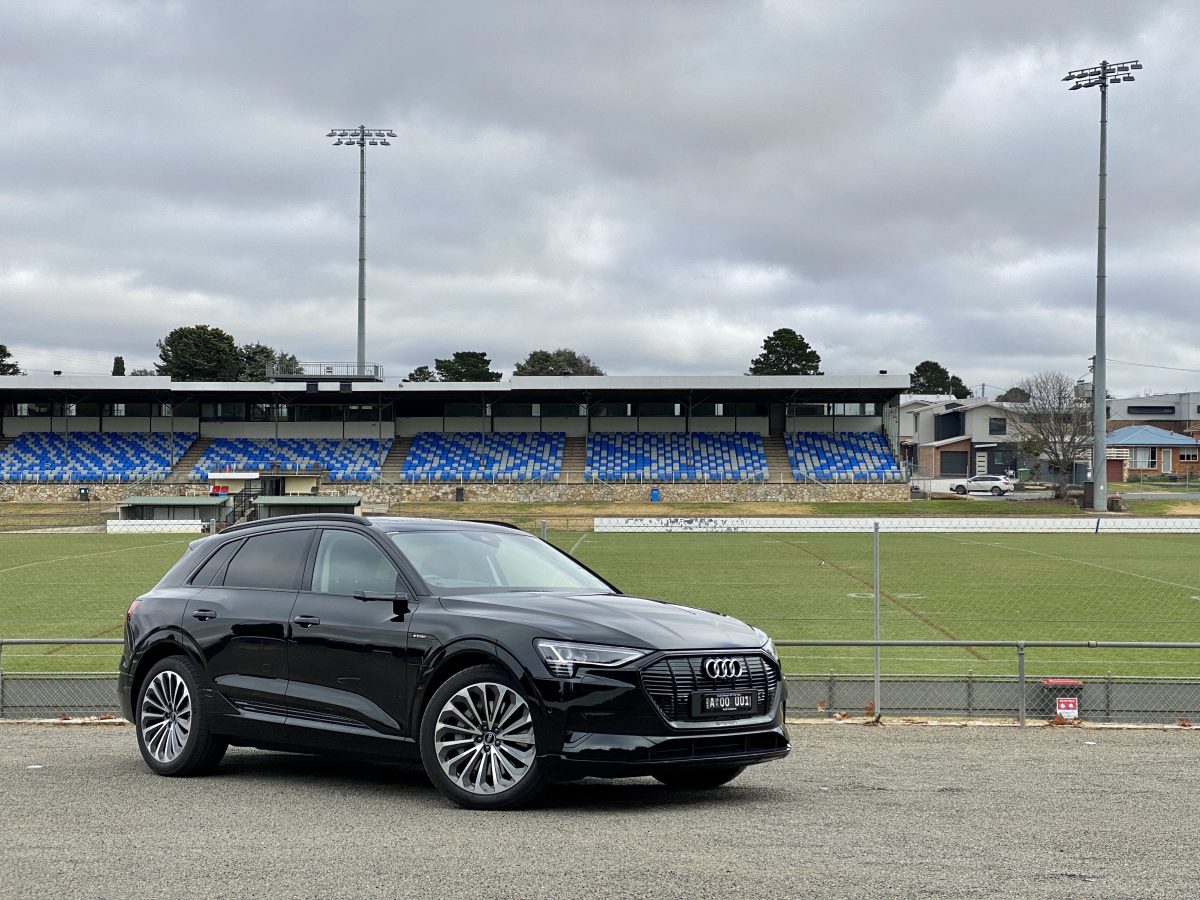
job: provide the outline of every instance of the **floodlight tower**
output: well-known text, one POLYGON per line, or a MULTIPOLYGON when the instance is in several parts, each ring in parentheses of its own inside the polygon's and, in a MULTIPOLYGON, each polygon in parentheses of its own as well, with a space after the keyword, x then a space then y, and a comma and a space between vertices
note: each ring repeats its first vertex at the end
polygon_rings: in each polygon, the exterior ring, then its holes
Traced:
POLYGON ((1116 63, 1103 61, 1097 66, 1068 72, 1062 80, 1074 82, 1069 89, 1073 91, 1085 88, 1099 87, 1101 98, 1098 227, 1096 293, 1096 344, 1093 374, 1093 443, 1092 462, 1093 484, 1093 510, 1102 511, 1107 508, 1106 435, 1107 406, 1106 401, 1106 203, 1108 86, 1136 80, 1131 71, 1144 68, 1138 60, 1116 63))
POLYGON ((359 247, 358 272, 357 338, 357 375, 366 375, 366 328, 365 267, 365 151, 367 146, 390 146, 389 138, 396 138, 395 132, 390 129, 369 129, 362 125, 349 129, 331 129, 326 136, 336 138, 333 146, 358 146, 360 154, 359 179, 359 247))

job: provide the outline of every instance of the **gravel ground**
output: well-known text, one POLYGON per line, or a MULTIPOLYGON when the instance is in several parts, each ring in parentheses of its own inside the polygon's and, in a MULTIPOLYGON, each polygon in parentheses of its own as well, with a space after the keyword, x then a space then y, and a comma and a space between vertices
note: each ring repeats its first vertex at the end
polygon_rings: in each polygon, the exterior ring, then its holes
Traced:
POLYGON ((751 768, 732 785, 710 792, 671 792, 649 779, 559 785, 535 810, 500 813, 463 812, 439 798, 416 768, 389 768, 233 749, 216 775, 196 780, 154 777, 141 763, 130 727, 2 724, 0 733, 0 897, 688 897, 1193 897, 1196 893, 1195 858, 1200 841, 1192 830, 1200 734, 1195 731, 1055 728, 793 725, 793 754, 785 761, 751 768))

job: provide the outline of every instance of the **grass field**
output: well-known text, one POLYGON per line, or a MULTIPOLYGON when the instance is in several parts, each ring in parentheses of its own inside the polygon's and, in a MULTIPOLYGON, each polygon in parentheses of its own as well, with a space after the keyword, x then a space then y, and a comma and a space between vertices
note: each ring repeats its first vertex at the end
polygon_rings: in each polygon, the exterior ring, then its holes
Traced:
MULTIPOLYGON (((881 637, 891 639, 1200 641, 1200 552, 1194 536, 1179 535, 885 534, 881 540, 881 637)), ((757 624, 777 639, 869 639, 872 635, 872 539, 870 534, 598 534, 587 532, 551 532, 552 540, 628 591, 725 612, 757 624)), ((152 585, 182 552, 188 537, 172 535, 0 534, 0 637, 119 637, 128 601, 152 585)), ((1029 674, 1200 676, 1200 651, 1083 649, 1028 651, 1029 674)), ((1009 649, 899 648, 882 651, 885 673, 1012 675, 1016 655, 1009 649)), ((5 671, 111 671, 118 654, 116 647, 6 647, 2 663, 5 671)), ((786 648, 783 653, 788 672, 870 672, 870 648, 786 648)))

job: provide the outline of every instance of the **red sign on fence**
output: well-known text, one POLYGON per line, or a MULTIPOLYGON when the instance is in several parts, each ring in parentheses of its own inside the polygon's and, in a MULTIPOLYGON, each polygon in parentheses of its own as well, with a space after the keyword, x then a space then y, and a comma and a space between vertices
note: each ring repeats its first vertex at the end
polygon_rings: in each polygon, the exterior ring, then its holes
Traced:
POLYGON ((1079 712, 1079 699, 1076 697, 1056 697, 1056 710, 1058 715, 1065 719, 1073 719, 1078 718, 1079 712))

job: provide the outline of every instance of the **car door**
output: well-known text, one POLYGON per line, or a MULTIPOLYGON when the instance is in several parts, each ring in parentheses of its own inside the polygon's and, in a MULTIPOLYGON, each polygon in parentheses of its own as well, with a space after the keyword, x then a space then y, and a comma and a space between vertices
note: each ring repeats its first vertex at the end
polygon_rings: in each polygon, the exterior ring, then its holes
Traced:
POLYGON ((221 546, 193 578, 193 585, 201 588, 184 609, 184 626, 202 652, 215 690, 234 707, 217 706, 218 711, 282 726, 288 677, 287 642, 289 618, 306 564, 309 545, 316 532, 311 528, 295 528, 250 536, 221 546))
POLYGON ((289 739, 316 746, 352 747, 356 738, 369 745, 379 739, 410 740, 406 720, 406 651, 412 594, 387 552, 368 535, 349 529, 327 528, 320 532, 311 564, 290 620, 288 707, 289 739), (394 600, 399 590, 407 599, 394 600))

